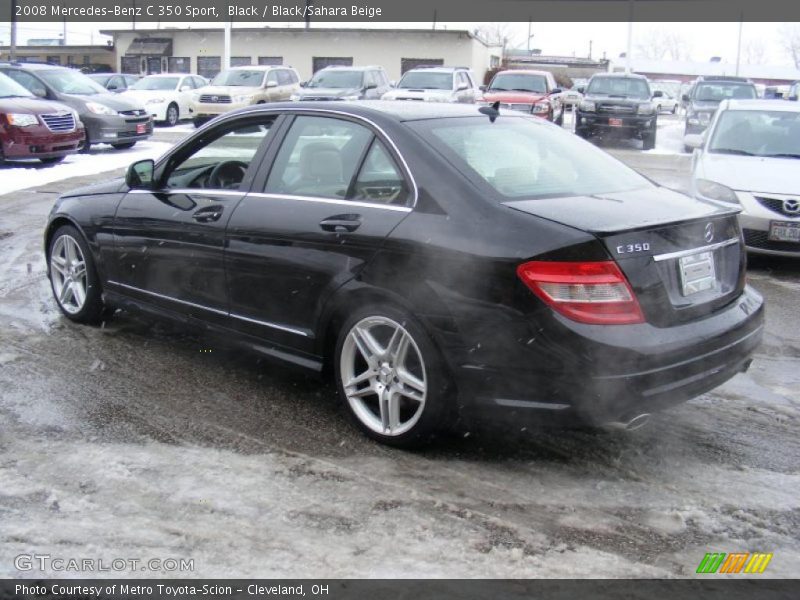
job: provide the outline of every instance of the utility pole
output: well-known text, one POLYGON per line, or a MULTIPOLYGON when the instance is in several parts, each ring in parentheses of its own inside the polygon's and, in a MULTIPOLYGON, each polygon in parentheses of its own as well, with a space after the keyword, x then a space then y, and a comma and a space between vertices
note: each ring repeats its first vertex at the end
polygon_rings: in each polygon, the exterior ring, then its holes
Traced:
POLYGON ((742 13, 739 24, 738 35, 737 51, 736 60, 736 66, 735 75, 739 77, 740 67, 740 62, 742 42, 743 20, 743 13, 742 13))
POLYGON ((16 0, 11 0, 10 30, 10 39, 9 60, 12 62, 16 61, 17 33, 16 6, 16 0))
POLYGON ((626 74, 630 74, 632 69, 632 48, 633 26, 633 0, 629 0, 629 16, 627 38, 626 64, 625 71, 626 74))
POLYGON ((528 25, 527 40, 526 46, 528 55, 530 55, 530 40, 532 36, 531 33, 531 18, 529 17, 528 25))
POLYGON ((591 59, 592 57, 592 52, 593 40, 589 40, 589 49, 588 58, 591 59))
POLYGON ((222 70, 229 69, 231 65, 231 39, 232 21, 229 20, 225 22, 224 29, 224 46, 223 59, 222 70))

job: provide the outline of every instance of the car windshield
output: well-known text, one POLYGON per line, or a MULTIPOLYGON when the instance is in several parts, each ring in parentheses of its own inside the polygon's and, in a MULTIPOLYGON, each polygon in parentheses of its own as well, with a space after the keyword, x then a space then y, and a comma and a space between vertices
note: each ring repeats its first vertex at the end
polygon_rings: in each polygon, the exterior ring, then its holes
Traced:
POLYGON ((590 95, 602 95, 629 98, 650 98, 650 92, 648 84, 646 80, 637 78, 617 77, 592 77, 586 93, 590 95))
POLYGON ((453 118, 414 122, 410 125, 468 176, 481 178, 506 199, 531 199, 547 197, 590 196, 650 187, 651 183, 640 175, 603 151, 564 131, 530 117, 515 117, 503 115, 493 123, 485 117, 453 118))
POLYGON ((38 73, 42 79, 60 93, 75 95, 90 95, 108 92, 105 88, 80 72, 69 69, 59 69, 61 70, 39 71, 38 73))
POLYGON ((0 73, 0 98, 20 97, 31 98, 35 96, 21 85, 7 76, 0 73))
POLYGON ((719 103, 723 100, 728 99, 756 99, 757 97, 755 86, 749 83, 715 82, 701 82, 696 85, 693 97, 695 101, 704 102, 712 102, 719 103))
POLYGON ((177 77, 145 77, 131 86, 130 89, 135 90, 148 90, 171 91, 176 89, 180 79, 177 77))
POLYGON ((397 87, 403 89, 430 89, 451 90, 453 86, 453 78, 451 73, 445 72, 408 71, 401 79, 397 87))
POLYGON ((221 71, 212 81, 212 85, 223 86, 246 87, 257 87, 261 86, 265 75, 265 71, 257 70, 245 70, 238 69, 234 70, 221 71))
POLYGON ((309 82, 307 87, 314 88, 327 88, 346 89, 359 88, 362 86, 363 72, 359 71, 335 70, 321 70, 316 73, 309 82))
POLYGON ((783 111, 727 110, 721 113, 708 144, 708 149, 710 153, 766 157, 800 158, 800 111, 794 112, 783 111))
POLYGON ((100 85, 104 87, 107 85, 112 76, 111 75, 97 74, 88 75, 88 77, 100 85))
POLYGON ((545 76, 528 74, 499 74, 494 77, 487 91, 518 91, 540 93, 546 93, 547 89, 547 84, 545 76))

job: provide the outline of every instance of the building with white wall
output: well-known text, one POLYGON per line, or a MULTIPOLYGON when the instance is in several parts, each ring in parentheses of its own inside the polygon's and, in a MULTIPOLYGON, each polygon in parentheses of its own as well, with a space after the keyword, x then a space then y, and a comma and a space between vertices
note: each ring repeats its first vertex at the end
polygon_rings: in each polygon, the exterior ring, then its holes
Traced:
MULTIPOLYGON (((502 50, 499 46, 491 46, 470 32, 461 30, 310 28, 278 28, 270 27, 250 28, 236 28, 231 31, 231 65, 280 64, 295 67, 305 80, 317 70, 330 64, 351 65, 380 65, 386 69, 391 79, 396 80, 408 69, 418 65, 466 66, 472 68, 479 81, 487 70, 500 65, 502 50)), ((224 34, 222 28, 182 29, 166 28, 162 29, 108 30, 101 32, 113 37, 119 71, 137 74, 157 72, 193 72, 211 78, 221 69, 224 51, 224 34)))

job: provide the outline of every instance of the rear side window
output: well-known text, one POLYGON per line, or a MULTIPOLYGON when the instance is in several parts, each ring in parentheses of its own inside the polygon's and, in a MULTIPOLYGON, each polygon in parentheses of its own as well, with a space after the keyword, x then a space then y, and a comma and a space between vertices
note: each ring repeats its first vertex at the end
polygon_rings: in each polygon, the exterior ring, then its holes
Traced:
POLYGON ((349 198, 360 201, 388 204, 405 205, 409 196, 408 187, 405 180, 388 151, 380 140, 375 139, 365 159, 354 184, 349 198))

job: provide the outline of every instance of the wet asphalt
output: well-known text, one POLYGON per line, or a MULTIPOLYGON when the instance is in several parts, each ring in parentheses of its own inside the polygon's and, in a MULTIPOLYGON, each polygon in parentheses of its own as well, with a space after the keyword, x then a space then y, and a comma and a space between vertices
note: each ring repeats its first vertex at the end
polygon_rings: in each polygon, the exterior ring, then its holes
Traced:
MULTIPOLYGON (((117 173, 62 181, 0 197, 0 507, 0 576, 28 576, 59 573, 19 570, 13 559, 22 553, 99 557, 178 557, 195 559, 193 572, 127 571, 118 574, 137 576, 476 577, 602 577, 691 576, 706 552, 758 551, 775 553, 765 576, 796 576, 800 552, 800 322, 797 315, 800 280, 799 260, 752 258, 748 278, 768 301, 766 336, 749 372, 690 402, 654 416, 648 426, 634 432, 490 427, 443 437, 425 451, 403 452, 369 442, 350 424, 331 385, 143 316, 119 313, 98 328, 74 325, 58 313, 45 278, 41 236, 46 214, 58 193, 117 173)), ((685 187, 689 157, 644 155, 623 145, 608 150, 665 185, 685 187)))

